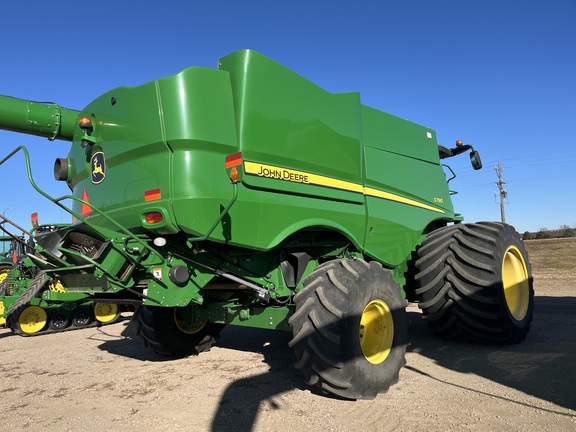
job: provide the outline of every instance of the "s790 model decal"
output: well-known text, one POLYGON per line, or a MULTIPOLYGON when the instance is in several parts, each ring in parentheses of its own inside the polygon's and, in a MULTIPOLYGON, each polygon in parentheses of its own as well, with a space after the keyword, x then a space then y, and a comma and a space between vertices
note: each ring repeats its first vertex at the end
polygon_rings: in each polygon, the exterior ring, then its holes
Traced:
POLYGON ((328 187, 336 189, 358 193, 365 195, 405 204, 421 208, 440 213, 445 213, 443 210, 420 202, 397 195, 376 189, 363 186, 359 184, 305 172, 252 162, 244 161, 244 172, 249 175, 280 180, 291 182, 328 187))

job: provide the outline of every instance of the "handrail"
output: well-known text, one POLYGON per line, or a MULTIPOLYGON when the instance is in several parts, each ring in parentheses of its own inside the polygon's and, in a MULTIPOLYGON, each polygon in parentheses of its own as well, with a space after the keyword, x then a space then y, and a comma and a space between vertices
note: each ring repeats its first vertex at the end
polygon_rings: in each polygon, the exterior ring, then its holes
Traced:
POLYGON ((14 150, 0 161, 0 166, 21 150, 24 154, 28 179, 32 187, 40 194, 50 201, 56 204, 62 209, 97 232, 106 237, 99 229, 92 224, 88 222, 86 218, 61 203, 62 200, 69 199, 82 203, 90 208, 120 230, 121 233, 126 235, 138 244, 160 259, 160 264, 164 263, 165 260, 162 255, 137 236, 132 233, 126 228, 96 207, 82 199, 71 195, 66 195, 58 198, 54 198, 46 193, 38 187, 33 178, 31 168, 29 153, 25 146, 21 145, 14 150))

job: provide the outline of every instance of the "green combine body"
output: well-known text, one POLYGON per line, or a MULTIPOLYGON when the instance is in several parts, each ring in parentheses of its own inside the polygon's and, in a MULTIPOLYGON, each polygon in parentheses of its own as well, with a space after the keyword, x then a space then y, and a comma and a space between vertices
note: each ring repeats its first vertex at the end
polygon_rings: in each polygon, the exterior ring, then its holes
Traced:
MULTIPOLYGON (((135 316, 140 337, 156 352, 172 356, 197 354, 210 348, 226 323, 292 331, 296 365, 310 382, 345 398, 372 398, 397 381, 407 343, 404 297, 419 302, 431 328, 441 335, 498 343, 515 343, 525 338, 532 318, 533 294, 529 262, 519 236, 511 226, 494 223, 464 224, 454 211, 441 159, 469 150, 474 168, 480 168, 479 154, 469 145, 439 147, 433 130, 363 105, 357 93, 331 94, 288 69, 254 51, 242 50, 221 58, 218 69, 194 67, 138 87, 120 87, 101 96, 79 111, 5 97, 0 99, 0 128, 73 142, 67 157, 55 161, 55 179, 66 182, 73 194, 57 198, 49 197, 33 182, 39 192, 62 207, 62 199, 72 198, 73 225, 37 236, 38 252, 30 257, 43 273, 59 279, 72 292, 87 294, 93 299, 140 304, 135 316)), ((1 161, 0 165, 18 151, 28 152, 21 146, 1 161)))

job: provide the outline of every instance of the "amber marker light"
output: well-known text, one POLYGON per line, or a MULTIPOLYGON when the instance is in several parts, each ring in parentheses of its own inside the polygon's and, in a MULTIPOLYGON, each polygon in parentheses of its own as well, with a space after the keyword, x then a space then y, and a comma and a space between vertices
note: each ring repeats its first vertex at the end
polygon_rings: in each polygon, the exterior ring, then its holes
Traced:
POLYGON ((239 179, 239 173, 237 168, 235 167, 231 169, 230 174, 230 179, 233 181, 231 182, 237 183, 239 179))
POLYGON ((463 141, 461 140, 457 140, 456 143, 457 146, 461 146, 463 145, 463 141))
POLYGON ((148 224, 155 224, 159 223, 163 221, 163 216, 161 212, 151 212, 147 214, 146 213, 145 219, 148 224))
POLYGON ((90 118, 86 117, 81 117, 78 122, 78 126, 82 129, 88 129, 92 127, 92 123, 90 118))

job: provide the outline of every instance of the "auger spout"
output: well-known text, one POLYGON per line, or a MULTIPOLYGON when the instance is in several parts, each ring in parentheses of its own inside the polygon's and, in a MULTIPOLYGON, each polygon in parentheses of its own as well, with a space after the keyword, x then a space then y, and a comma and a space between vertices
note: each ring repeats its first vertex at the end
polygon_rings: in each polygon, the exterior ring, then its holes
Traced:
POLYGON ((64 108, 54 103, 38 102, 0 95, 0 129, 16 132, 45 137, 51 140, 60 139, 58 140, 72 141, 72 139, 79 111, 64 108))

